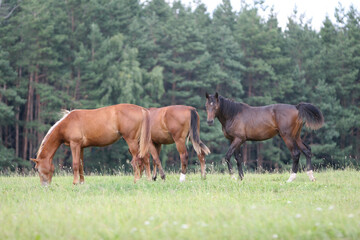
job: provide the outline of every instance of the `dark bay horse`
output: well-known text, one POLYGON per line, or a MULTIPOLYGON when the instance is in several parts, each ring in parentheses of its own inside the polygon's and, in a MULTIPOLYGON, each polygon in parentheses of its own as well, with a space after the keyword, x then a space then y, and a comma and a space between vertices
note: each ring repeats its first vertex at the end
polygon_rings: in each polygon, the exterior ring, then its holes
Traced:
MULTIPOLYGON (((129 150, 132 155, 132 165, 134 170, 135 182, 140 178, 140 170, 138 165, 140 158, 145 156, 149 149, 151 143, 150 122, 150 115, 148 110, 139 106, 131 104, 119 104, 92 110, 79 110, 67 111, 63 117, 56 123, 52 126, 44 138, 37 153, 36 159, 30 159, 36 163, 36 167, 39 173, 40 180, 43 185, 48 185, 51 181, 54 170, 54 166, 52 162, 53 157, 56 151, 63 142, 66 145, 70 146, 72 152, 74 177, 73 184, 78 184, 80 179, 80 183, 84 183, 83 162, 83 148, 91 146, 105 146, 113 143, 123 137, 129 146, 129 150)), ((151 179, 151 171, 147 172, 149 181, 151 179)))
MULTIPOLYGON (((191 141, 199 159, 201 168, 201 174, 202 178, 205 178, 205 156, 211 152, 200 139, 200 123, 199 116, 195 108, 189 106, 177 105, 158 108, 149 108, 150 114, 151 135, 152 143, 150 147, 150 151, 153 158, 153 180, 156 180, 157 174, 156 168, 158 167, 162 179, 165 179, 165 175, 160 162, 159 156, 162 144, 170 144, 175 143, 181 159, 181 167, 180 182, 184 182, 187 170, 188 160, 188 154, 186 146, 187 138, 190 138, 191 141)), ((150 168, 149 164, 149 153, 145 158, 144 165, 145 163, 145 168, 150 168)))
POLYGON ((292 172, 287 182, 292 182, 296 177, 301 152, 305 155, 306 159, 307 173, 311 181, 315 181, 311 159, 312 154, 309 146, 302 142, 300 135, 304 122, 309 129, 318 129, 323 125, 324 121, 323 115, 319 109, 310 103, 300 103, 297 105, 279 104, 257 107, 253 107, 246 104, 233 101, 218 95, 218 92, 214 95, 210 95, 206 92, 206 99, 207 121, 209 125, 213 125, 215 116, 220 121, 224 135, 231 143, 225 157, 230 174, 232 175, 232 165, 230 160, 233 153, 237 162, 240 179, 243 179, 243 174, 240 155, 240 147, 246 140, 255 141, 259 141, 269 139, 277 135, 281 136, 291 153, 293 159, 292 172))

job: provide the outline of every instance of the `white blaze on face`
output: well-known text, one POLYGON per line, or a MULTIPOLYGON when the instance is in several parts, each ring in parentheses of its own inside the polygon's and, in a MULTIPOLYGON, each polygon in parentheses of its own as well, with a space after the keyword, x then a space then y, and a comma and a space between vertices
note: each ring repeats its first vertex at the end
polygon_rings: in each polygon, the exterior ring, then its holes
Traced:
POLYGON ((291 174, 288 180, 287 181, 287 182, 291 182, 295 180, 296 178, 296 173, 291 173, 291 174))
POLYGON ((313 174, 313 170, 309 170, 311 171, 307 171, 307 174, 309 178, 311 181, 315 181, 316 180, 313 174))
POLYGON ((186 178, 186 175, 181 173, 180 176, 180 182, 184 182, 186 178))

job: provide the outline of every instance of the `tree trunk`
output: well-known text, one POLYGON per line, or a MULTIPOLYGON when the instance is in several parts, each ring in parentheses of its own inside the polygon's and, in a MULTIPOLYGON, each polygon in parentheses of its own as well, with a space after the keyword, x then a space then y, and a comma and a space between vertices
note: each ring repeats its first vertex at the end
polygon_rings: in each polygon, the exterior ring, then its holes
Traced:
POLYGON ((19 106, 16 107, 15 124, 15 156, 18 157, 19 157, 19 117, 20 113, 19 115, 20 109, 19 111, 19 106))
POLYGON ((24 160, 27 159, 28 145, 28 134, 29 132, 27 128, 27 125, 30 120, 30 116, 32 115, 32 107, 33 91, 33 73, 31 72, 29 77, 28 92, 27 96, 26 115, 24 127, 24 131, 23 150, 23 158, 24 160))
MULTIPOLYGON (((38 123, 38 127, 42 126, 41 125, 41 101, 39 92, 37 89, 36 94, 36 100, 35 115, 38 123)), ((40 147, 39 146, 42 140, 42 136, 43 134, 41 131, 37 130, 36 138, 37 136, 36 143, 36 147, 40 147)), ((40 78, 38 74, 38 72, 36 72, 35 78, 35 82, 38 84, 40 82, 40 78)), ((37 69, 38 71, 38 66, 37 69)))
MULTIPOLYGON (((15 124, 15 153, 16 157, 19 157, 19 150, 20 152, 19 145, 19 125, 20 111, 20 107, 18 106, 16 107, 15 124)), ((21 66, 18 70, 18 74, 19 80, 22 76, 22 70, 21 66)), ((19 87, 19 81, 17 81, 16 86, 18 89, 19 87)))

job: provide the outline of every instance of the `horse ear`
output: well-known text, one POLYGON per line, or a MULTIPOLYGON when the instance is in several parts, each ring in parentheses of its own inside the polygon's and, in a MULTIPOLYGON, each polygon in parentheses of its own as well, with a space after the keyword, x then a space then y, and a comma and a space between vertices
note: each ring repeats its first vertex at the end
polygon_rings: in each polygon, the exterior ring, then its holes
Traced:
POLYGON ((37 164, 38 162, 38 160, 33 158, 30 158, 30 160, 37 164))
POLYGON ((206 98, 209 98, 209 95, 206 91, 205 97, 206 95, 206 98))
POLYGON ((215 95, 215 98, 218 98, 218 93, 216 91, 215 95))

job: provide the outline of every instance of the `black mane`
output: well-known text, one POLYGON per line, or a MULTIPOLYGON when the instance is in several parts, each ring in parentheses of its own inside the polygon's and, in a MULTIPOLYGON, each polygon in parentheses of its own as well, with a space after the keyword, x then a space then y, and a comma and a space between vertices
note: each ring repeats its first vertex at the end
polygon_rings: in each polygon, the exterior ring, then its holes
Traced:
POLYGON ((218 97, 220 104, 220 108, 219 110, 221 115, 227 119, 231 119, 235 117, 238 113, 241 113, 246 106, 249 106, 246 104, 238 102, 220 96, 218 97))

